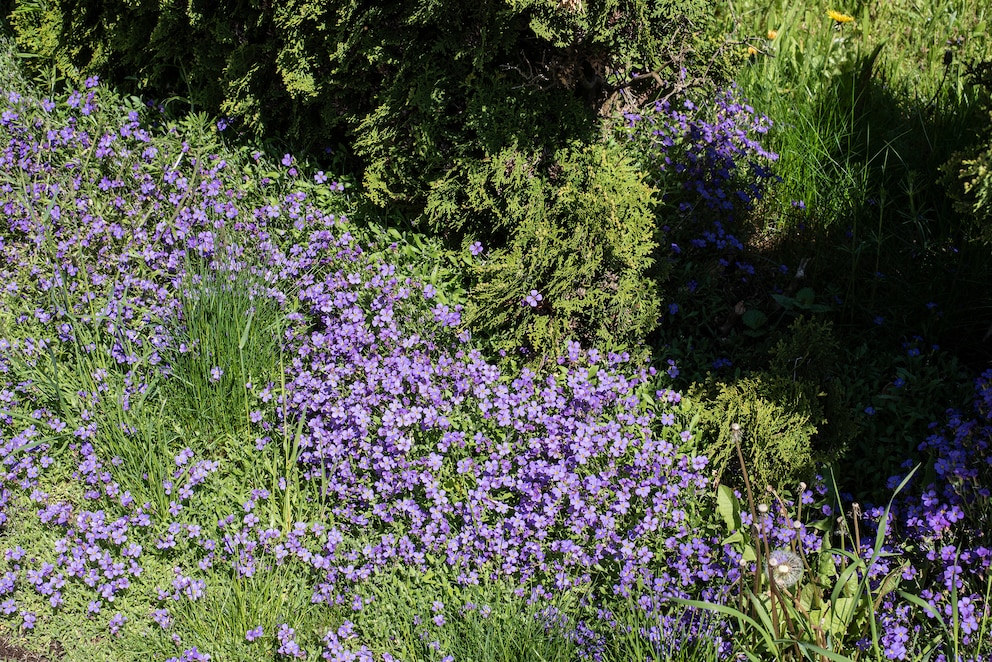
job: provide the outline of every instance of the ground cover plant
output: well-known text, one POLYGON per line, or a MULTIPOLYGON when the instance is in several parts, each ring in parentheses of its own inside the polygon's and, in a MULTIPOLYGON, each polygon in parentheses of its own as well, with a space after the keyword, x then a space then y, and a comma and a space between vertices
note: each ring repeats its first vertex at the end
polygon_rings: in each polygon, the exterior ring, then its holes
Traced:
MULTIPOLYGON (((26 507, 38 518, 9 526, 7 607, 22 634, 81 638, 75 654, 199 658, 210 648, 214 657, 256 659, 261 655, 336 654, 371 602, 379 619, 360 625, 371 654, 440 658, 473 632, 472 618, 489 619, 492 601, 533 596, 544 621, 493 619, 542 636, 528 648, 515 631, 485 645, 539 655, 542 645, 568 652, 546 636, 557 622, 550 591, 576 589, 581 611, 595 609, 597 593, 631 585, 652 553, 631 543, 650 527, 692 533, 681 523, 706 480, 671 443, 650 434, 650 412, 639 410, 637 392, 648 388, 649 371, 617 372, 625 357, 572 350, 557 372, 540 379, 528 370, 507 377, 470 347, 455 307, 439 302, 433 286, 395 276, 395 265, 366 260, 343 219, 308 204, 303 191, 252 197, 240 172, 183 127, 144 129, 135 110, 103 108, 96 79, 57 102, 9 93, 4 247, 8 302, 5 322, 7 513, 26 507), (403 605, 390 583, 425 584, 433 566, 438 600, 403 605), (638 489, 658 495, 651 506, 614 503, 613 495, 638 489), (446 609, 453 587, 479 585, 479 617, 461 595, 446 609), (420 618, 439 629, 449 617, 460 627, 421 642, 420 618), (389 611, 426 608, 406 623, 410 633, 397 632, 389 611), (560 479, 571 488, 552 499, 544 495, 547 482, 560 479), (682 491, 662 491, 672 479, 682 491), (568 526, 566 512, 583 518, 568 526)), ((720 560, 719 541, 701 537, 681 569, 683 586, 663 589, 684 594, 720 560)), ((571 645, 586 646, 582 628, 573 627, 571 645)), ((681 620, 671 616, 657 627, 682 629, 681 620)), ((281 165, 291 180, 292 158, 281 165)))
MULTIPOLYGON (((772 373, 793 372, 792 381, 741 380, 734 386, 756 393, 753 417, 733 398, 675 391, 695 357, 676 342, 652 361, 562 337, 560 355, 530 356, 472 334, 464 319, 472 282, 452 273, 455 265, 486 267, 491 248, 467 241, 456 261, 419 235, 354 223, 340 175, 314 171, 292 156, 227 145, 221 122, 193 114, 176 123, 137 100, 120 98, 94 78, 47 97, 13 75, 4 92, 2 176, 3 316, 0 320, 2 500, 0 611, 8 647, 71 659, 246 659, 412 660, 595 659, 988 659, 989 653, 988 443, 992 437, 992 371, 966 384, 960 408, 923 416, 930 429, 886 484, 881 506, 855 503, 843 494, 844 461, 825 467, 806 460, 825 417, 836 425, 842 406, 820 401, 821 371, 837 354, 839 343, 815 295, 782 287, 780 323, 740 311, 715 325, 745 326, 770 345, 772 373), (800 415, 792 437, 774 434, 781 418, 800 415), (789 334, 765 333, 779 323, 789 334)), ((667 325, 707 313, 688 294, 712 295, 718 282, 760 280, 764 270, 748 264, 749 221, 760 208, 779 157, 763 145, 769 122, 732 88, 704 107, 685 98, 618 117, 610 150, 623 150, 663 194, 656 202, 671 224, 657 236, 672 244, 662 267, 682 299, 669 302, 667 325), (694 265, 714 264, 711 283, 679 283, 694 265)), ((558 294, 536 288, 513 296, 513 307, 538 324, 558 294)), ((923 362, 922 338, 904 347, 906 382, 939 366, 923 362)))

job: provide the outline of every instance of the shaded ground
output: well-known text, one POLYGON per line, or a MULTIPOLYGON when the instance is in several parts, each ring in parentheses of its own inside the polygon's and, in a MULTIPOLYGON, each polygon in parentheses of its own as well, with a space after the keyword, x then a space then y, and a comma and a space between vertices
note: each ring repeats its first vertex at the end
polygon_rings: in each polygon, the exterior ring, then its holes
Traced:
POLYGON ((5 633, 0 633, 0 662, 58 662, 65 659, 65 652, 61 645, 57 642, 50 644, 48 654, 43 654, 30 651, 22 647, 12 643, 8 638, 5 633))

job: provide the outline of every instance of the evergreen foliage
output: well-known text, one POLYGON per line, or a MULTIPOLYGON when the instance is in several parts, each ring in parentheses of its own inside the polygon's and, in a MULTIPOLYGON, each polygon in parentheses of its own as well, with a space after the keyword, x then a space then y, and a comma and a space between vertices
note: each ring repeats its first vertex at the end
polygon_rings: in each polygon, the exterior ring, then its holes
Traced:
POLYGON ((992 240, 992 181, 992 140, 968 153, 957 152, 944 167, 945 175, 944 181, 955 201, 955 209, 973 220, 978 228, 979 234, 988 240, 992 240))
POLYGON ((702 407, 701 425, 709 442, 707 449, 714 468, 724 476, 724 482, 738 483, 732 476, 739 475, 740 468, 736 448, 738 436, 748 472, 757 485, 777 487, 793 483, 796 477, 808 477, 813 471, 816 459, 811 442, 820 425, 825 422, 822 409, 810 384, 772 375, 745 377, 729 384, 722 384, 714 399, 702 407), (739 431, 731 427, 735 422, 739 427, 739 431))
POLYGON ((664 90, 671 92, 682 66, 691 74, 677 85, 705 79, 711 52, 695 49, 711 0, 594 0, 588 3, 557 0, 377 2, 292 0, 276 3, 254 0, 189 1, 185 0, 54 0, 48 3, 14 0, 4 3, 21 50, 35 56, 34 63, 57 66, 67 78, 97 74, 132 91, 185 98, 193 108, 231 116, 253 137, 280 135, 297 144, 324 145, 347 136, 365 164, 368 189, 379 200, 418 201, 424 186, 463 162, 494 154, 514 142, 552 150, 577 137, 594 138, 596 117, 638 103, 664 90))
POLYGON ((603 348, 633 348, 654 327, 658 314, 658 296, 654 291, 661 274, 652 269, 656 230, 651 205, 652 190, 618 144, 575 144, 553 153, 547 174, 535 174, 533 165, 542 155, 517 149, 506 149, 473 174, 473 184, 465 188, 451 182, 450 195, 460 197, 463 217, 491 223, 492 229, 515 228, 507 246, 493 251, 475 264, 468 321, 506 351, 527 347, 539 356, 552 355, 569 340, 603 348), (527 299, 532 290, 541 296, 527 299))
POLYGON ((816 319, 799 318, 789 326, 788 334, 773 347, 767 370, 729 383, 718 383, 709 389, 698 387, 694 399, 702 400, 701 421, 705 438, 713 441, 706 447, 715 468, 725 475, 725 482, 733 482, 739 468, 733 424, 739 425, 739 439, 748 471, 759 485, 783 486, 810 479, 816 463, 837 461, 858 430, 843 399, 843 386, 831 367, 841 349, 830 324, 816 319))

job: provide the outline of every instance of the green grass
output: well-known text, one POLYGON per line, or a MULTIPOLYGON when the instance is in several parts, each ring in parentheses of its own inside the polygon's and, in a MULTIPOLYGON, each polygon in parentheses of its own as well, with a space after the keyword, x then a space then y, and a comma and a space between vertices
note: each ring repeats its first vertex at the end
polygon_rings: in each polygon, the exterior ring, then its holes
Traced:
MULTIPOLYGON (((866 497, 881 498, 860 459, 888 476, 926 433, 925 423, 948 407, 961 407, 967 394, 960 388, 992 358, 987 332, 992 322, 992 262, 980 228, 954 208, 954 201, 940 183, 942 166, 957 152, 973 146, 988 123, 988 93, 967 74, 975 63, 992 58, 992 43, 986 37, 990 8, 972 0, 806 3, 781 0, 737 0, 721 5, 720 32, 738 48, 740 65, 734 77, 745 99, 774 122, 761 144, 780 155, 774 170, 781 179, 751 214, 752 236, 744 257, 759 267, 759 276, 748 286, 720 292, 709 315, 720 321, 739 299, 768 315, 766 324, 729 340, 725 332, 711 349, 702 338, 702 364, 683 371, 696 381, 704 381, 713 357, 729 355, 741 372, 768 370, 768 352, 779 338, 791 341, 784 322, 803 314, 831 322, 839 349, 821 379, 822 389, 843 402, 860 429, 849 449, 843 486, 866 497), (814 296, 812 306, 768 309, 769 299, 787 287, 774 270, 780 264, 792 274, 802 263, 806 275, 794 284, 814 296), (828 16, 830 9, 854 19, 840 24, 828 16), (912 387, 902 392, 891 385, 897 377, 912 387), (873 417, 863 415, 868 406, 879 412, 873 417)), ((693 352, 683 349, 686 368, 694 364, 693 352)))

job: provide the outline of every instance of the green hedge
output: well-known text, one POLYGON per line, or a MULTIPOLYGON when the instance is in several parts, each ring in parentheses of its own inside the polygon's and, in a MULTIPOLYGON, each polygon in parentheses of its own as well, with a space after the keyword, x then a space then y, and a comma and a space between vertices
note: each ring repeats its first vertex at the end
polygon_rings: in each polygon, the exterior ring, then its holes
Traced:
POLYGON ((255 138, 282 136, 297 144, 325 144, 348 135, 366 166, 368 189, 382 200, 418 198, 424 184, 446 173, 463 158, 480 158, 512 143, 557 147, 577 137, 592 138, 599 112, 659 89, 658 81, 673 80, 672 67, 708 65, 708 53, 694 48, 712 0, 517 0, 495 1, 434 0, 365 2, 350 0, 193 0, 9 0, 3 4, 21 50, 33 54, 35 66, 57 66, 65 76, 98 74, 135 93, 184 98, 196 109, 231 116, 255 138), (635 74, 658 73, 621 88, 635 74))

